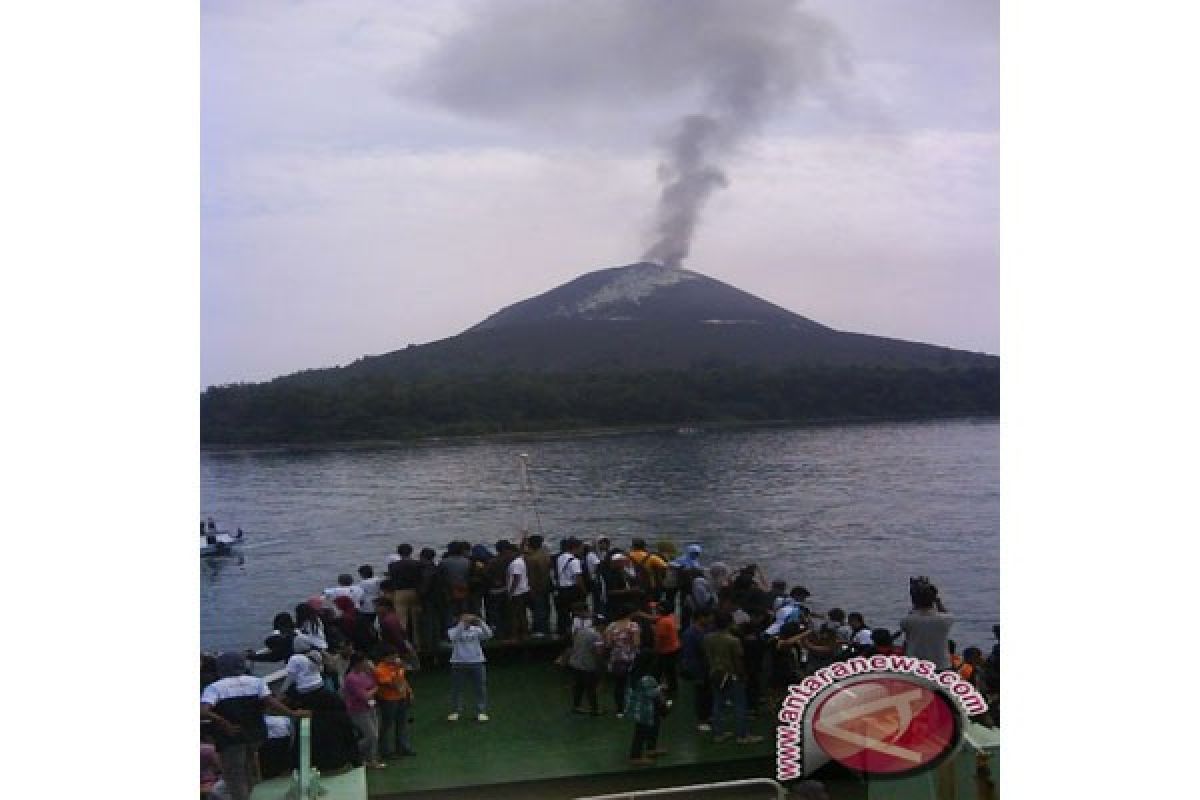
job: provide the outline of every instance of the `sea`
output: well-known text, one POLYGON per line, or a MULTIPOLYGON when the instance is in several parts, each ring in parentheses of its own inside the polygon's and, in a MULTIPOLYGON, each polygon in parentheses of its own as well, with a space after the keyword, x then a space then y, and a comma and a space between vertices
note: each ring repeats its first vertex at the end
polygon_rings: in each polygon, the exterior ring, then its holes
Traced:
POLYGON ((586 539, 606 535, 626 549, 632 537, 701 544, 704 564, 758 565, 768 578, 808 587, 813 610, 862 611, 871 627, 896 628, 908 609, 909 577, 929 576, 957 621, 951 635, 960 645, 991 649, 992 625, 999 622, 999 421, 974 419, 492 438, 335 446, 201 449, 201 511, 224 529, 242 529, 248 539, 239 557, 200 560, 200 643, 203 651, 260 647, 274 617, 367 563, 380 572, 400 542, 441 549, 454 538, 489 544, 540 530, 551 544, 570 534, 586 539))

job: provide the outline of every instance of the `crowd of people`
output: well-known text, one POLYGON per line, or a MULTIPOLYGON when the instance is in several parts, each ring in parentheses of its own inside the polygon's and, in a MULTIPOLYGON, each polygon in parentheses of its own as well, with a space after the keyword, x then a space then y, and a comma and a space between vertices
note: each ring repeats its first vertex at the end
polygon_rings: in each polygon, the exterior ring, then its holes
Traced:
POLYGON ((485 641, 520 643, 538 638, 562 645, 557 663, 571 675, 571 713, 599 716, 607 712, 601 696, 611 696, 611 712, 634 723, 629 761, 641 767, 667 751, 658 746, 660 729, 674 702, 690 695, 699 734, 750 745, 763 739, 749 731, 752 717, 775 710, 790 685, 840 659, 861 655, 908 654, 956 671, 987 698, 990 708, 978 721, 999 725, 999 625, 988 656, 976 645, 959 652, 950 635, 954 620, 929 579, 910 581, 911 610, 897 628, 869 626, 861 611, 813 611, 807 588, 767 579, 755 564, 734 570, 719 561, 704 566, 702 547, 692 543, 680 554, 673 542, 634 538, 624 550, 603 536, 590 543, 568 536, 552 554, 539 534, 515 542, 503 540, 488 545, 451 541, 442 553, 401 543, 380 575, 368 564, 338 577, 335 585, 275 617, 263 649, 202 658, 202 712, 206 763, 212 765, 214 748, 225 780, 216 786, 217 795, 242 800, 258 777, 247 754, 259 747, 262 778, 291 770, 286 748, 290 717, 311 716, 313 764, 324 772, 353 766, 383 767, 386 759, 416 755, 408 734, 413 672, 447 660, 452 676, 446 721, 459 722, 469 686, 476 721, 489 722, 485 641), (285 664, 286 676, 279 698, 245 670, 247 660, 285 664))

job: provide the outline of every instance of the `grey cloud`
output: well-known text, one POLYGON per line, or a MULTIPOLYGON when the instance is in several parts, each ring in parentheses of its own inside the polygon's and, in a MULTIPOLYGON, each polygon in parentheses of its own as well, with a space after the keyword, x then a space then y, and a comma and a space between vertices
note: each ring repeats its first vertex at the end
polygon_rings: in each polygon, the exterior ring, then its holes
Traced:
POLYGON ((548 126, 569 135, 597 119, 620 120, 646 114, 662 123, 673 118, 659 171, 661 187, 653 239, 644 257, 675 266, 686 257, 701 210, 712 192, 728 184, 724 166, 742 140, 759 130, 768 117, 804 91, 828 105, 836 105, 836 80, 849 69, 848 50, 836 28, 790 0, 512 0, 482 6, 463 28, 445 38, 403 89, 459 113, 525 125, 548 126))

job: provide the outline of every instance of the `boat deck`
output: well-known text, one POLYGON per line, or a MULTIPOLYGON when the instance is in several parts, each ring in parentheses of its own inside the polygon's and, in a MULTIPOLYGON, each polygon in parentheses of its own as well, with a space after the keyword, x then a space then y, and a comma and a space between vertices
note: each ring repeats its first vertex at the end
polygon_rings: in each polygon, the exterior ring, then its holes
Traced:
MULTIPOLYGON (((652 767, 631 767, 627 760, 634 726, 631 720, 615 718, 611 688, 602 683, 599 697, 607 715, 598 717, 571 714, 570 674, 546 661, 515 657, 495 659, 488 667, 489 723, 475 722, 474 713, 464 713, 459 722, 448 722, 450 677, 445 667, 417 672, 412 678, 416 695, 410 728, 415 757, 389 759, 387 769, 367 771, 367 784, 371 798, 409 797, 502 798, 569 798, 624 790, 752 777, 774 777, 773 721, 766 719, 752 721, 751 732, 765 736, 759 745, 715 744, 710 734, 696 732, 690 685, 684 681, 672 714, 664 720, 659 746, 670 751, 652 767)), ((834 796, 849 798, 866 796, 860 787, 845 787, 834 796)), ((463 709, 471 706, 468 689, 463 709)))

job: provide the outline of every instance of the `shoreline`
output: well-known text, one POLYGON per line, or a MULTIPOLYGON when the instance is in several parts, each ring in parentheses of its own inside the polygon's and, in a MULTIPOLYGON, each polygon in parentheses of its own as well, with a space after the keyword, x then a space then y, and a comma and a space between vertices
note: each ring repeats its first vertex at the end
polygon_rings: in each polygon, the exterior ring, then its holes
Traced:
POLYGON ((695 435, 703 433, 782 428, 816 428, 843 425, 861 425, 912 422, 932 422, 962 420, 1000 421, 1000 414, 963 413, 939 415, 855 416, 822 417, 802 420, 782 419, 743 421, 737 420, 708 422, 694 421, 669 424, 590 427, 469 434, 427 435, 401 438, 225 443, 200 443, 200 452, 262 451, 373 449, 394 447, 435 446, 446 444, 534 441, 548 441, 570 438, 599 438, 648 434, 677 433, 681 435, 695 435), (678 433, 687 428, 689 433, 678 433))

